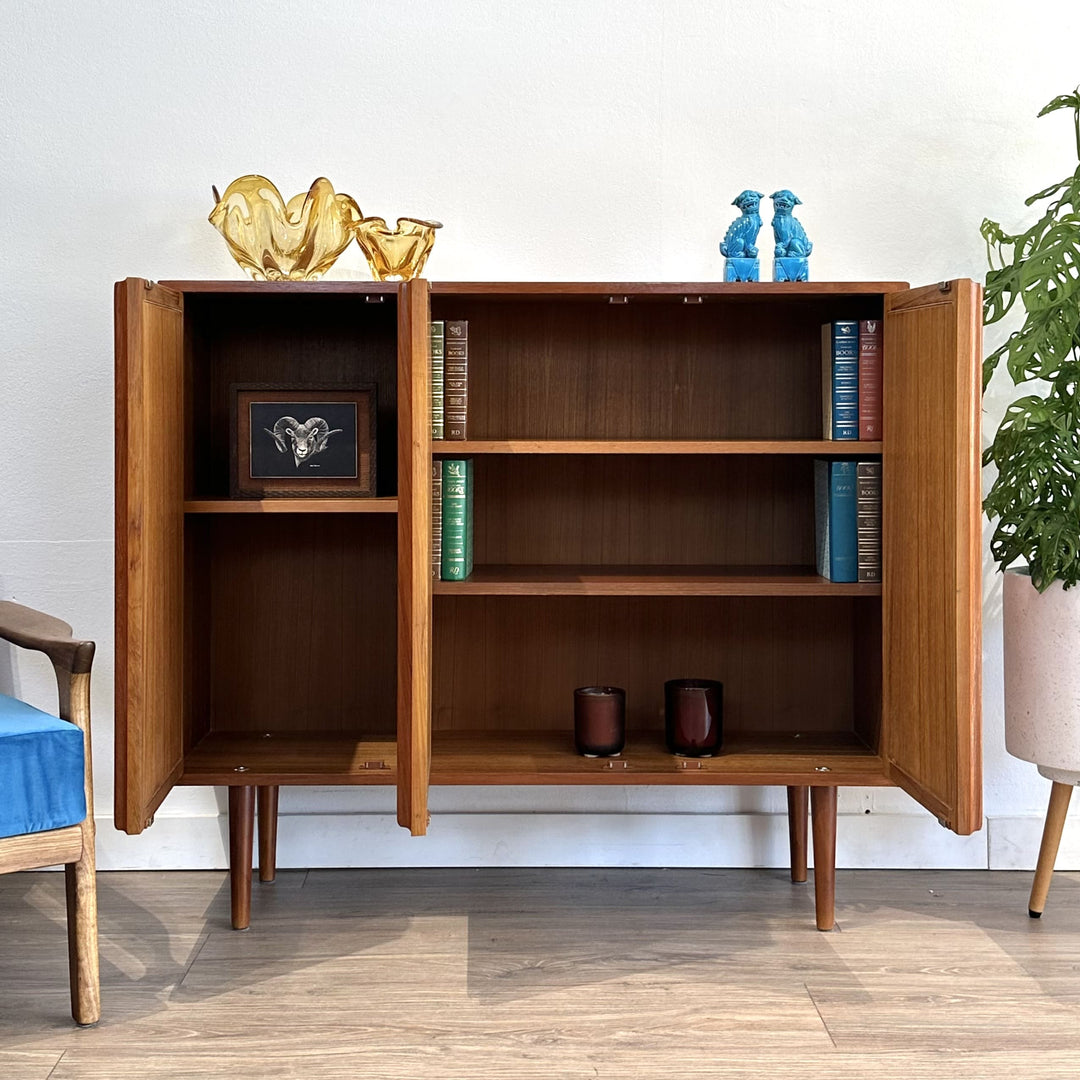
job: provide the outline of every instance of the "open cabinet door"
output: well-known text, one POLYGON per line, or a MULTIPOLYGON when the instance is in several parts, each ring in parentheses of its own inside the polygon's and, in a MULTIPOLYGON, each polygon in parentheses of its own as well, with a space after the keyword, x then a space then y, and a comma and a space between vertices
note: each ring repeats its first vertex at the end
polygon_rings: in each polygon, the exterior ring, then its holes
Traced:
POLYGON ((183 576, 183 401, 183 315, 181 294, 140 279, 128 279, 115 286, 116 437, 115 517, 115 824, 132 835, 142 831, 181 773, 183 762, 182 668, 183 576))
POLYGON ((416 278, 401 285, 398 313, 398 577, 397 662, 397 791, 398 823, 415 835, 425 835, 428 823, 428 796, 431 750, 431 644, 432 604, 431 561, 431 437, 430 301, 428 281, 416 278))
POLYGON ((886 295, 884 344, 883 567, 884 749, 890 778, 955 831, 966 835, 981 828, 981 560, 980 401, 981 289, 975 282, 965 279, 886 295))

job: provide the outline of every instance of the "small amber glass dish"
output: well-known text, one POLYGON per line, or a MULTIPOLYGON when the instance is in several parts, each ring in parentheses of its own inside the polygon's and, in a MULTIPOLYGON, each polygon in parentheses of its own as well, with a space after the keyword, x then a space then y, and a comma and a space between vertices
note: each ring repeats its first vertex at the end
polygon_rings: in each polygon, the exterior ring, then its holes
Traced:
POLYGON ((441 222, 406 217, 398 218, 396 228, 391 231, 384 218, 367 216, 353 226, 357 242, 364 253, 374 278, 381 281, 397 278, 406 281, 421 275, 434 243, 436 230, 442 227, 441 222))

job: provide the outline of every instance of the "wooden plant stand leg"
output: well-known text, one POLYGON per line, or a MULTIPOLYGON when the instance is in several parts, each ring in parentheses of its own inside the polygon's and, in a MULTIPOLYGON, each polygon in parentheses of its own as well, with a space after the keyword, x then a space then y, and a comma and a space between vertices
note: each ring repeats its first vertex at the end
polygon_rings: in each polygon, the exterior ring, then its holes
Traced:
POLYGON ((1052 785, 1036 870, 1029 902, 1029 917, 1039 918, 1044 910, 1073 788, 1073 786, 1055 781, 1052 785))
POLYGON ((791 873, 791 882, 804 884, 807 880, 808 848, 808 814, 809 788, 805 786, 787 786, 788 818, 791 873))
POLYGON ((276 858, 279 786, 259 786, 257 803, 259 856, 259 882, 273 882, 276 878, 276 858))
POLYGON ((84 834, 89 832, 89 844, 84 840, 84 850, 81 859, 65 866, 70 982, 72 1015, 77 1024, 84 1026, 97 1024, 101 1016, 95 861, 93 827, 92 821, 88 828, 84 825, 84 834))
POLYGON ((232 927, 237 930, 248 929, 250 921, 254 818, 255 814, 255 786, 229 786, 229 817, 231 912, 232 927))
POLYGON ((837 809, 837 790, 835 786, 825 787, 813 786, 810 795, 814 853, 814 872, 816 919, 817 928, 822 931, 833 930, 835 923, 835 852, 837 809))

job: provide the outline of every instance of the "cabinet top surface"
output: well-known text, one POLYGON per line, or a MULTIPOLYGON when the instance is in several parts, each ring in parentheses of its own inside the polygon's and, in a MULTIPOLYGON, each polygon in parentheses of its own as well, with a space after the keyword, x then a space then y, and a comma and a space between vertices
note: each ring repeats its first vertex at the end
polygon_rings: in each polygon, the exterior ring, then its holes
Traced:
MULTIPOLYGON (((650 298, 723 299, 727 298, 760 299, 787 297, 812 298, 835 295, 879 295, 906 290, 909 283, 893 281, 863 282, 762 282, 756 283, 696 282, 504 282, 434 281, 430 283, 433 295, 522 298, 535 297, 554 297, 604 300, 623 297, 650 298)), ((396 293, 400 283, 356 280, 339 280, 308 282, 258 282, 246 280, 162 280, 160 285, 185 293, 264 293, 271 294, 396 293)))

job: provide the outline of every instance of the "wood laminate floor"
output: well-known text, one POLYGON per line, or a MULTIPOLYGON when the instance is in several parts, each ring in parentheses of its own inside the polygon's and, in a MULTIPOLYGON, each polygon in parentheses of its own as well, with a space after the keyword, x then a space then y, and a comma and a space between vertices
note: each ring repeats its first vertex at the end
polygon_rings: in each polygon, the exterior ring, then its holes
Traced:
POLYGON ((98 1028, 79 1030, 69 1021, 62 874, 28 873, 0 877, 0 1079, 13 1080, 157 1080, 163 1078, 433 1080, 708 1077, 856 1080, 1059 1080, 1080 1075, 1080 874, 1057 874, 1042 921, 1025 914, 1031 874, 995 872, 838 872, 836 933, 814 930, 812 886, 793 886, 781 870, 559 870, 394 870, 282 872, 274 885, 254 885, 252 929, 240 934, 229 929, 228 879, 220 872, 101 873, 99 883, 104 1018, 98 1028))

